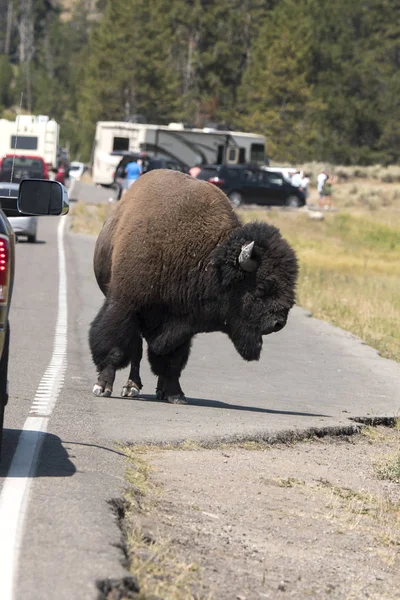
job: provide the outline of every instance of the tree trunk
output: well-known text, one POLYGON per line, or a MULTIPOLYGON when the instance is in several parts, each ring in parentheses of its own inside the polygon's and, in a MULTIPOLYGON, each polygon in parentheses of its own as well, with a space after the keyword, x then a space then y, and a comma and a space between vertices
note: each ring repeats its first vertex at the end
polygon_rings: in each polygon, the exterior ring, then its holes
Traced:
POLYGON ((4 53, 7 55, 11 54, 10 53, 11 40, 11 36, 13 21, 13 0, 9 0, 8 3, 7 12, 6 33, 4 49, 4 53))

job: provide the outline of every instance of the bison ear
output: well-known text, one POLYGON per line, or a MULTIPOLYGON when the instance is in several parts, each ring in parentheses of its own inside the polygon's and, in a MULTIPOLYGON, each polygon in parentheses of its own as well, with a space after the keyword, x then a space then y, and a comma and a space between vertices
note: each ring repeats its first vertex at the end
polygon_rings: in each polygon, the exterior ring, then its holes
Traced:
POLYGON ((244 271, 249 272, 254 272, 257 268, 257 263, 252 257, 254 246, 254 241, 246 244, 242 246, 241 251, 238 258, 238 264, 244 271))

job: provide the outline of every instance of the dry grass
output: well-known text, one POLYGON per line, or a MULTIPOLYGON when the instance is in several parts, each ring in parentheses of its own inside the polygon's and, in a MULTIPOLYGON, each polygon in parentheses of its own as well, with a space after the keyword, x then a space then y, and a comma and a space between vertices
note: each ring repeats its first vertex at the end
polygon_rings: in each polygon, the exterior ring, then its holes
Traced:
POLYGON ((369 533, 380 546, 379 553, 380 558, 388 565, 393 566, 398 559, 398 548, 400 544, 400 504, 384 496, 376 496, 372 494, 357 491, 350 488, 337 486, 326 480, 320 480, 317 485, 327 493, 326 510, 324 517, 337 527, 337 532, 342 534, 346 530, 356 531, 362 534, 369 533))
POLYGON ((382 479, 384 479, 398 483, 400 483, 400 454, 397 452, 385 458, 386 459, 375 465, 375 469, 378 476, 382 479))
POLYGON ((125 522, 127 535, 127 547, 129 559, 129 568, 138 580, 140 588, 139 600, 145 600, 151 597, 167 598, 171 600, 197 600, 202 589, 201 572, 197 564, 190 562, 184 562, 178 558, 172 540, 161 535, 159 531, 153 533, 145 524, 147 518, 151 518, 152 511, 156 510, 158 497, 163 492, 150 478, 152 469, 146 458, 147 450, 143 448, 132 446, 123 449, 129 460, 129 467, 127 471, 127 479, 129 486, 125 494, 126 508, 125 522))
POLYGON ((71 231, 78 233, 88 234, 97 236, 101 230, 104 222, 115 204, 110 203, 106 204, 89 204, 82 202, 78 202, 70 205, 71 231))

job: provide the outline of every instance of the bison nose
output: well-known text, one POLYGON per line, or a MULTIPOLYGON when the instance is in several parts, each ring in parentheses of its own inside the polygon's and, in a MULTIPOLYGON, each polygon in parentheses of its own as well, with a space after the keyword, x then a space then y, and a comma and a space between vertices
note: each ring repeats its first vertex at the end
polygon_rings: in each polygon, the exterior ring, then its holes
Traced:
POLYGON ((277 332, 284 328, 286 324, 286 319, 282 320, 280 320, 275 323, 273 331, 276 332, 277 332))

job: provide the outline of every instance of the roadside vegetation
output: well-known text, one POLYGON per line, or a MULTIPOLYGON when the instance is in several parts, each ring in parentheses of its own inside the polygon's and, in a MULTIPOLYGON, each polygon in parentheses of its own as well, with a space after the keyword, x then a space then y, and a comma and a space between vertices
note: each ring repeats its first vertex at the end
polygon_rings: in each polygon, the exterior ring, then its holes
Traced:
POLYGON ((103 204, 89 204, 82 202, 78 202, 70 205, 71 225, 71 231, 79 233, 88 234, 97 236, 100 232, 104 222, 106 219, 111 209, 109 205, 103 204))
POLYGON ((132 446, 124 449, 129 461, 126 478, 129 486, 125 494, 124 528, 126 533, 125 541, 130 570, 139 583, 140 589, 138 600, 146 600, 152 598, 167 598, 171 600, 194 600, 199 597, 193 593, 193 589, 201 589, 201 575, 197 564, 179 557, 174 547, 172 538, 154 530, 152 516, 157 507, 162 491, 162 486, 156 484, 151 477, 152 468, 149 463, 147 455, 149 449, 132 446))

